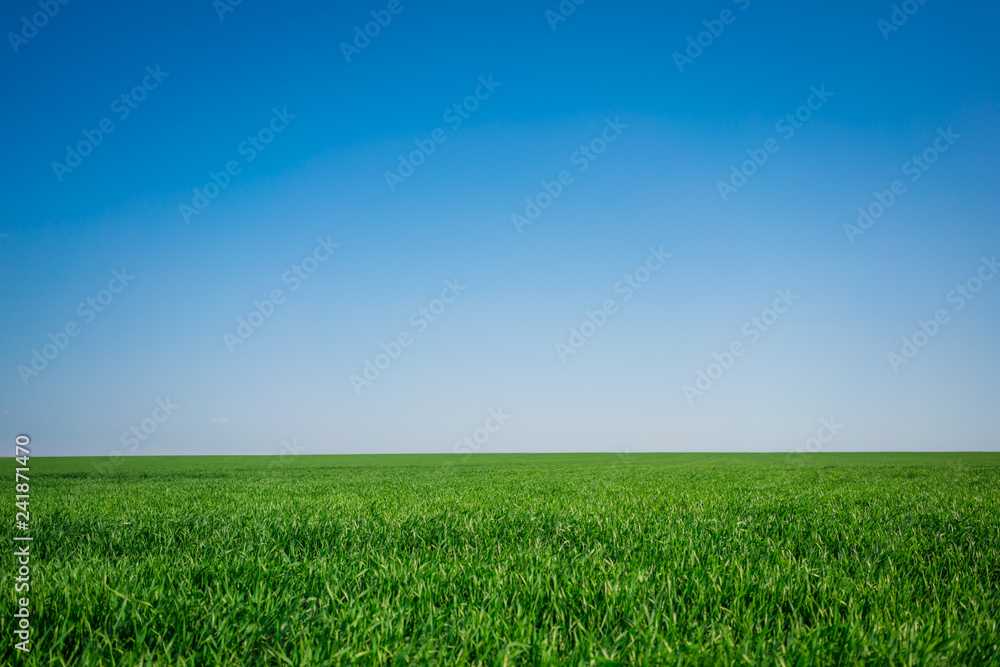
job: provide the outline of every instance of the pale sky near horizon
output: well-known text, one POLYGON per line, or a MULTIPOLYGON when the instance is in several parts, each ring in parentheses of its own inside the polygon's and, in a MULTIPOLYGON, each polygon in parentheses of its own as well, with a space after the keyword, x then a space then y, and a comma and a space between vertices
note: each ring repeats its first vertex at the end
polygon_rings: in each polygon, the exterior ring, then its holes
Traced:
POLYGON ((35 455, 271 454, 300 453, 605 451, 994 450, 998 448, 1000 272, 1000 45, 994 35, 1000 7, 984 2, 906 4, 913 15, 894 14, 893 3, 810 4, 720 0, 677 7, 652 2, 585 2, 563 17, 559 2, 425 3, 212 2, 67 4, 42 22, 38 2, 16 1, 0 11, 5 36, 2 185, 8 210, 0 224, 0 279, 4 287, 0 364, 0 431, 11 444, 18 432, 32 435, 35 455))

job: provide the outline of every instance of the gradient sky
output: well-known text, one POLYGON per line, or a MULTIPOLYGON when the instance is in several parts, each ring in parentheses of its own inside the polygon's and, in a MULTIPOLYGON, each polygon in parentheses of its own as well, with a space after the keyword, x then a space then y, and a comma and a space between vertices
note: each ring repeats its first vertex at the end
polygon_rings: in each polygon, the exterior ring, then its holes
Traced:
MULTIPOLYGON (((823 434, 822 450, 996 450, 1000 441, 1000 279, 989 282, 959 310, 954 291, 1000 251, 1000 46, 995 35, 1000 8, 990 2, 927 2, 892 33, 878 28, 894 12, 890 2, 586 2, 552 28, 559 2, 400 2, 401 11, 348 62, 341 45, 390 3, 244 2, 219 16, 219 2, 69 2, 25 41, 7 37, 2 69, 4 154, 0 182, 6 205, 0 228, 3 328, 0 337, 0 431, 6 441, 29 432, 35 455, 277 454, 292 448, 305 453, 448 452, 502 409, 504 423, 477 446, 483 451, 792 451, 823 434), (772 137, 780 148, 725 202, 716 184, 772 137), (565 169, 574 179, 534 222, 518 231, 510 218, 565 169), (393 192, 384 175, 439 127, 447 139, 393 192), (245 342, 230 350, 223 337, 277 288, 285 300, 245 342), (844 228, 898 178, 907 189, 853 244, 844 228), (565 363, 555 347, 609 298, 617 310, 565 363), (908 363, 893 369, 888 356, 940 309, 949 320, 908 363), (107 117, 115 128, 61 182, 52 166, 107 117), (241 172, 188 224, 179 209, 232 160, 241 172), (413 342, 359 395, 350 381, 403 331, 413 342), (736 340, 746 351, 692 402, 683 390, 736 340), (614 288, 660 247, 672 257, 630 298, 614 288), (726 10, 730 23, 680 72, 673 57, 726 10), (340 245, 294 292, 287 272, 313 253, 319 237, 340 245), (295 116, 251 162, 240 143, 269 125, 275 108, 295 116), (823 86, 832 94, 788 139, 775 125, 823 86), (476 91, 481 76, 500 84, 455 130, 443 114, 476 91), (914 183, 903 169, 949 128, 958 137, 914 183), (787 288, 799 299, 754 341, 745 328, 787 288), (425 331, 416 316, 454 280, 467 287, 425 331), (600 136, 608 121, 628 126, 582 171, 578 149, 600 136), (71 321, 79 331, 35 376, 23 371, 71 321), (92 321, 86 307, 121 269, 134 277, 92 321), (122 119, 121 102, 157 65, 167 75, 122 119), (172 415, 155 409, 169 398, 172 415)), ((19 33, 39 4, 17 0, 0 11, 4 33, 19 33)))

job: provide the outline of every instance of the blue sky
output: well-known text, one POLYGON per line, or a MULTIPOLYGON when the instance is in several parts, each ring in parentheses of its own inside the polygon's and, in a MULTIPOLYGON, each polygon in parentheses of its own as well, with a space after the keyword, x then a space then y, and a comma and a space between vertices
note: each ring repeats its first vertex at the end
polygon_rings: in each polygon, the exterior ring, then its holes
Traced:
POLYGON ((588 0, 558 21, 559 2, 421 3, 210 2, 66 4, 25 28, 44 7, 18 0, 0 12, 5 34, 2 115, 6 159, 0 165, 6 212, 0 225, 3 328, 0 340, 0 426, 6 439, 29 432, 37 455, 359 453, 373 452, 997 450, 1000 280, 985 280, 1000 249, 1000 57, 993 31, 1000 9, 988 2, 913 3, 904 22, 889 3, 705 2, 686 5, 588 0), (855 228, 859 209, 885 210, 867 229, 855 228))

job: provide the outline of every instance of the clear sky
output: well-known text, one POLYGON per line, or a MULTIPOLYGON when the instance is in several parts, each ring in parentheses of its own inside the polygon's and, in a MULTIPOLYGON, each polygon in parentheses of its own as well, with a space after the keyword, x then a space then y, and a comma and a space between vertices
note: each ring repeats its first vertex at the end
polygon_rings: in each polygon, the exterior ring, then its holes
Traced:
POLYGON ((1000 249, 1000 49, 996 3, 910 0, 894 14, 892 2, 536 2, 219 2, 99 3, 15 0, 3 8, 1 191, 5 204, 0 226, 0 430, 7 441, 29 432, 37 455, 559 451, 997 450, 1000 442, 1000 278, 991 281, 1000 249))

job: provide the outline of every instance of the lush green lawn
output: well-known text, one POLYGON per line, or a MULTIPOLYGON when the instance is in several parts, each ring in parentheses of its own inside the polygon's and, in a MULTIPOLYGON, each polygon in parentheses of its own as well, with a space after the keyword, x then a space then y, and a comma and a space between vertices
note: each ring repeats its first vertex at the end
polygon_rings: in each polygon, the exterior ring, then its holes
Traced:
MULTIPOLYGON (((15 656, 10 632, 5 634, 1 664, 131 665, 470 664, 857 664, 942 665, 1000 664, 1000 454, 821 454, 790 458, 783 455, 578 455, 444 456, 135 458, 97 472, 101 459, 31 459, 33 651, 15 656)), ((2 615, 9 628, 15 604, 12 557, 2 573, 2 615)), ((13 498, 5 503, 9 527, 14 521, 13 498)))

